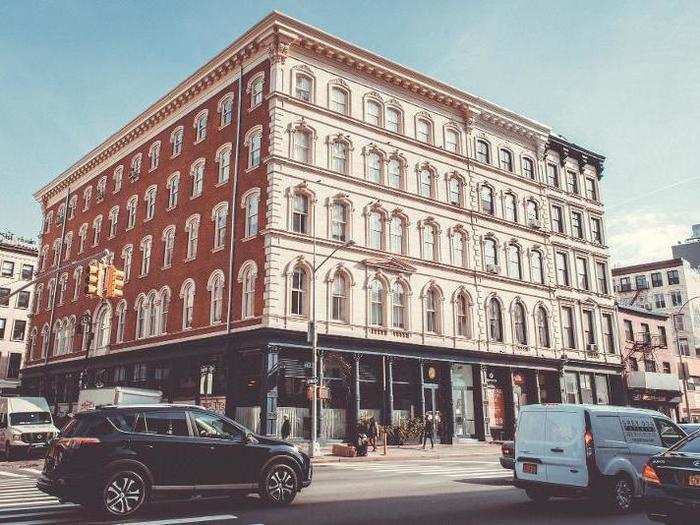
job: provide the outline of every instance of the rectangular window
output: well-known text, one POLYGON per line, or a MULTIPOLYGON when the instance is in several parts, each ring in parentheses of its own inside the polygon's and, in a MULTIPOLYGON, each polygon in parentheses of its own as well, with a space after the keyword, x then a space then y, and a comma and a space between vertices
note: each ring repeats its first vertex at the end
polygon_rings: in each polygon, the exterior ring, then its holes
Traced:
POLYGON ((574 316, 572 307, 562 307, 561 311, 562 313, 562 330, 564 347, 571 349, 576 348, 574 326, 574 316))
POLYGON ((609 354, 615 354, 615 340, 613 324, 613 318, 611 314, 604 313, 602 316, 602 331, 604 347, 605 352, 609 354))
POLYGON ((13 261, 3 261, 2 264, 0 272, 0 276, 5 277, 13 277, 15 264, 13 261))
POLYGON ((296 87, 295 92, 298 99, 309 102, 311 101, 311 89, 312 83, 311 79, 303 75, 296 75, 296 87))
POLYGON ((563 211, 560 206, 552 205, 552 214, 551 218, 552 224, 552 231, 559 233, 564 233, 563 211))
POLYGON ((642 275, 639 275, 635 276, 635 286, 637 290, 644 290, 648 289, 648 284, 646 278, 646 276, 642 275))
POLYGON ((562 252, 556 252, 556 262, 557 280, 558 284, 566 286, 570 286, 568 263, 568 259, 566 253, 562 252))
POLYGON ((24 280, 31 280, 33 276, 34 268, 34 266, 30 264, 22 264, 21 271, 21 279, 24 280))
POLYGON ((667 276, 668 284, 670 285, 679 284, 679 274, 678 270, 671 270, 667 272, 667 276))
POLYGON ((588 345, 592 345, 596 343, 595 332, 594 313, 590 310, 582 310, 583 318, 583 330, 584 342, 588 345))
POLYGON ((546 168, 547 178, 548 185, 559 188, 559 174, 557 165, 552 163, 548 163, 546 168))
POLYGON ((591 237, 592 241, 602 245, 603 242, 602 235, 602 231, 601 220, 598 218, 591 218, 591 237))
POLYGON ((565 384, 566 402, 572 404, 580 404, 580 399, 578 387, 578 374, 571 372, 565 372, 565 384))
POLYGON ((13 328, 12 337, 12 341, 20 341, 24 340, 25 333, 27 321, 23 320, 15 320, 13 328))
POLYGON ((587 177, 585 180, 585 186, 586 198, 596 201, 597 199, 597 195, 596 184, 593 178, 587 177))
POLYGON ((582 213, 575 211, 571 211, 571 225, 572 235, 577 238, 582 239, 584 238, 583 226, 582 221, 582 213))
POLYGON ((665 295, 662 293, 656 293, 658 294, 654 294, 654 300, 655 308, 665 308, 666 306, 665 299, 665 295))
POLYGON ((624 330, 625 340, 629 342, 633 342, 634 341, 634 337, 632 321, 627 319, 625 319, 624 321, 623 319, 624 330))
POLYGON ((682 297, 682 292, 678 290, 674 291, 673 290, 670 294, 671 302, 673 306, 678 306, 682 305, 683 300, 682 297))
POLYGON ((585 404, 593 404, 593 395, 592 378, 591 374, 586 373, 582 373, 579 375, 581 399, 581 402, 585 404))
POLYGON ((567 170, 567 188, 568 192, 577 195, 579 194, 578 176, 575 171, 567 170))
MULTIPOLYGON (((678 342, 678 349, 680 354, 684 356, 688 356, 690 355, 690 351, 688 341, 687 339, 679 339, 678 342)), ((700 383, 697 384, 700 386, 700 383)))
POLYGON ((0 306, 9 306, 9 295, 11 291, 10 288, 4 287, 0 287, 0 306))
POLYGON ((662 365, 663 373, 668 374, 672 373, 671 372, 671 366, 669 362, 663 362, 662 365))
POLYGON ((596 276, 597 280, 598 292, 602 294, 609 294, 609 289, 607 277, 607 268, 605 263, 600 262, 596 262, 596 276))
POLYGON ((587 260, 582 257, 576 257, 577 275, 577 284, 579 288, 585 290, 589 290, 589 280, 588 267, 587 260))
POLYGON ((6 327, 6 319, 4 318, 0 318, 0 341, 3 340, 4 340, 6 327))
POLYGON ((655 272, 651 273, 651 278, 652 286, 655 287, 659 287, 663 286, 663 282, 662 275, 660 272, 655 272))
POLYGON ((659 342, 660 346, 664 348, 668 346, 668 342, 666 329, 665 326, 660 326, 658 327, 659 337, 659 342))
POLYGON ((30 302, 30 291, 20 291, 17 295, 16 307, 20 309, 28 309, 30 302))
POLYGON ((680 332, 685 331, 685 327, 684 316, 683 314, 675 314, 674 316, 673 314, 674 323, 674 327, 676 331, 676 332, 680 332))

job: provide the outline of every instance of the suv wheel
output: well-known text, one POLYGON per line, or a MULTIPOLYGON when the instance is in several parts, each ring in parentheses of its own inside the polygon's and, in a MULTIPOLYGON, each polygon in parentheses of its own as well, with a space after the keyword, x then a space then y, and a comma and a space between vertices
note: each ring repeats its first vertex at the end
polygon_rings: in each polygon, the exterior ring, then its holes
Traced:
POLYGON ((627 513, 631 511, 634 498, 634 486, 630 478, 625 475, 620 475, 615 477, 612 484, 612 492, 610 495, 611 501, 611 505, 614 511, 618 513, 627 513))
POLYGON ((9 463, 10 462, 14 460, 16 455, 14 448, 10 445, 9 441, 8 441, 5 446, 5 453, 6 459, 9 463))
POLYGON ((117 517, 125 517, 133 514, 139 510, 147 499, 148 486, 141 474, 133 470, 118 470, 109 477, 104 484, 100 495, 98 510, 109 515, 117 517))
POLYGON ((298 491, 297 475, 292 467, 284 463, 275 463, 266 470, 261 482, 260 491, 261 497, 267 502, 276 505, 288 505, 293 501, 298 491))

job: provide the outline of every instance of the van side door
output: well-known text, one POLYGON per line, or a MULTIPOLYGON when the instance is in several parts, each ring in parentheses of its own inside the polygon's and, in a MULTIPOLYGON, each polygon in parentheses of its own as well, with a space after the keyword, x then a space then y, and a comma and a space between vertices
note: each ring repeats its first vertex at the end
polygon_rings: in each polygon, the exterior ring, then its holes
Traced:
POLYGON ((545 410, 522 410, 518 419, 515 443, 515 470, 517 478, 523 480, 541 482, 547 482, 547 471, 543 459, 543 452, 545 444, 545 434, 546 414, 545 410))
POLYGON ((560 485, 580 487, 586 487, 589 479, 584 440, 585 434, 585 419, 583 410, 574 410, 559 409, 548 411, 546 425, 546 441, 543 454, 547 470, 547 476, 548 482, 560 485))

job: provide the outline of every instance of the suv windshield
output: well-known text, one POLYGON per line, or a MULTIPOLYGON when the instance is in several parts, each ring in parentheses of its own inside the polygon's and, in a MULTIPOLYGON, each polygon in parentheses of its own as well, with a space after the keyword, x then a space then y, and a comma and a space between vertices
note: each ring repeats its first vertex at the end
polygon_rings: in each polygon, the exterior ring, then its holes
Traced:
POLYGON ((22 412, 18 413, 10 413, 10 424, 14 425, 47 424, 51 424, 52 422, 51 417, 49 412, 22 412))

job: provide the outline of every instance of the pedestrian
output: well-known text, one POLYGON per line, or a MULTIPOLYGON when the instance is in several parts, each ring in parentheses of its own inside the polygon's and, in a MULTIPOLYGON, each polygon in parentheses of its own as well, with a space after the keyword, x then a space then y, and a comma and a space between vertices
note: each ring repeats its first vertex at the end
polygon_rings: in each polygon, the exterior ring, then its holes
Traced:
POLYGON ((286 415, 285 414, 283 423, 281 429, 281 435, 283 440, 287 440, 289 437, 291 433, 291 425, 289 419, 290 418, 286 415))
POLYGON ((377 450, 376 442, 379 432, 379 428, 377 423, 374 417, 372 417, 369 422, 368 435, 370 445, 373 447, 373 451, 377 450))
POLYGON ((423 436, 423 449, 426 449, 427 440, 430 439, 431 445, 431 449, 435 448, 434 447, 434 431, 435 429, 433 417, 431 413, 427 413, 426 420, 424 425, 423 436))

